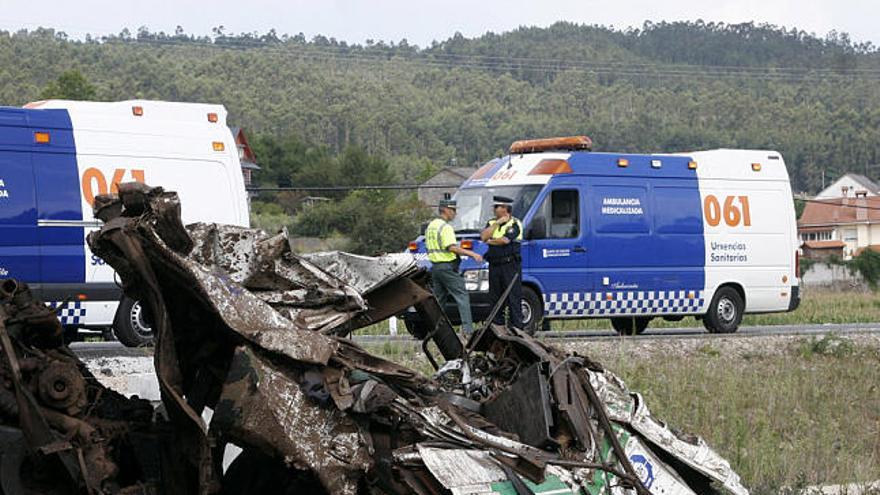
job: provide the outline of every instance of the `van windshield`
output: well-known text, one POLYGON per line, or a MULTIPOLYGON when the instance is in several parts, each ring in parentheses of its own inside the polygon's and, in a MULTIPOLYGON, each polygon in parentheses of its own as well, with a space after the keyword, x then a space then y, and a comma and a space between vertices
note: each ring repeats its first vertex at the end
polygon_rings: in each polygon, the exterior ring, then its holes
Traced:
POLYGON ((526 214, 543 187, 542 185, 526 185, 520 186, 485 187, 462 189, 455 194, 454 198, 457 202, 457 215, 452 224, 456 232, 476 232, 482 229, 488 220, 494 217, 493 208, 493 196, 505 196, 514 199, 513 215, 520 219, 526 214))

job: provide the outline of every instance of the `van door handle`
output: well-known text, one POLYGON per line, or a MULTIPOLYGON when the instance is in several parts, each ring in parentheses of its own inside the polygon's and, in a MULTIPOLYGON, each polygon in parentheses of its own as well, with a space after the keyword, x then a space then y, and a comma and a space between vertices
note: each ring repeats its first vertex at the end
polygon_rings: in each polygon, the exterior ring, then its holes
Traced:
POLYGON ((580 246, 575 246, 572 250, 577 253, 585 253, 586 251, 586 249, 584 247, 580 246))

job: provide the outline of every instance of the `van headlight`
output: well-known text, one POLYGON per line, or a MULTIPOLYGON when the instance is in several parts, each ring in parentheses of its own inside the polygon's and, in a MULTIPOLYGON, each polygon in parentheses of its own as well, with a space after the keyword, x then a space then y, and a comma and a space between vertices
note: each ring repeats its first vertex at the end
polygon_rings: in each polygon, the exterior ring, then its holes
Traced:
POLYGON ((464 272, 464 277, 466 289, 469 291, 474 291, 483 292, 488 291, 488 269, 480 269, 478 270, 469 270, 464 272))

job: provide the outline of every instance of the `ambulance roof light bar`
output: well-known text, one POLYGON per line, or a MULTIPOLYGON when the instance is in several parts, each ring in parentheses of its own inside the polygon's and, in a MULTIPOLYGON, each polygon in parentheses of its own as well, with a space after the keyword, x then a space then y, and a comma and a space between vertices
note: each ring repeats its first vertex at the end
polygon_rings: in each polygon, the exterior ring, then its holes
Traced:
POLYGON ((549 151, 592 151, 592 142, 590 138, 586 136, 570 136, 568 137, 560 137, 540 139, 522 140, 514 142, 509 149, 509 154, 521 154, 542 152, 549 151))

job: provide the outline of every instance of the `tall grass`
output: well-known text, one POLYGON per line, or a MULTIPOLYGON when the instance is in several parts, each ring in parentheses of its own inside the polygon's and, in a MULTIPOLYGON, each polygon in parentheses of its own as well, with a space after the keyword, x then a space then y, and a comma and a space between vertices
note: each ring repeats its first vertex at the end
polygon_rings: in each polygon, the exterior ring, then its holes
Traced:
POLYGON ((653 413, 678 428, 698 434, 731 461, 733 467, 756 493, 779 493, 780 487, 800 484, 832 484, 880 479, 880 356, 876 349, 858 348, 849 344, 829 345, 821 341, 807 342, 784 354, 756 356, 745 359, 726 356, 717 352, 701 352, 694 356, 672 359, 659 355, 636 360, 624 352, 605 358, 604 364, 623 378, 630 388, 643 394, 653 413))

